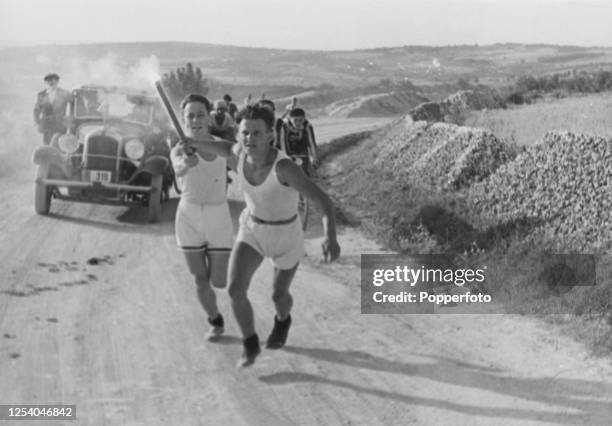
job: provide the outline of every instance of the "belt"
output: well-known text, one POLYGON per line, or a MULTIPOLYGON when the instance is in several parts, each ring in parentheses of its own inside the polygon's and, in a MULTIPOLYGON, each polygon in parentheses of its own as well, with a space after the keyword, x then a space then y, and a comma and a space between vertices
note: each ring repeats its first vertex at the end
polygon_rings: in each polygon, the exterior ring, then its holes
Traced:
POLYGON ((250 217, 255 223, 269 225, 284 225, 289 224, 296 220, 298 216, 298 214, 296 214, 290 218, 289 219, 274 221, 270 221, 261 219, 251 214, 249 214, 250 217))

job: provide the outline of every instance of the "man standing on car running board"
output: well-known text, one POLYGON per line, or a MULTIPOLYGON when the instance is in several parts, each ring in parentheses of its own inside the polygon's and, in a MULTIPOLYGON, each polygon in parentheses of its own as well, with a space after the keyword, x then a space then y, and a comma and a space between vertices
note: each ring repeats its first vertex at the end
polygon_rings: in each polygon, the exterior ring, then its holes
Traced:
POLYGON ((44 81, 47 85, 46 89, 38 93, 33 112, 35 122, 40 133, 43 133, 43 142, 46 146, 49 144, 54 134, 66 132, 67 126, 67 119, 66 115, 67 107, 73 100, 71 93, 59 87, 60 76, 55 73, 51 73, 44 76, 44 81))
POLYGON ((270 258, 274 267, 272 298, 276 309, 273 329, 266 342, 266 349, 278 349, 285 345, 292 319, 290 313, 293 303, 289 288, 304 252, 304 239, 302 227, 297 213, 298 199, 300 193, 320 206, 323 213, 322 220, 325 237, 322 245, 325 258, 333 261, 339 257, 340 251, 336 236, 334 208, 330 199, 319 187, 306 177, 300 168, 283 153, 272 146, 274 138, 274 114, 268 106, 258 103, 245 109, 239 113, 238 145, 227 142, 188 142, 202 153, 213 153, 227 158, 228 165, 236 172, 244 194, 246 206, 239 219, 240 227, 231 253, 229 265, 228 289, 232 302, 232 307, 243 336, 244 350, 238 364, 239 368, 253 364, 260 351, 259 338, 255 331, 253 310, 247 294, 251 279, 265 257, 270 258))
MULTIPOLYGON (((232 223, 226 196, 226 159, 215 154, 202 151, 191 152, 187 144, 179 143, 171 150, 171 158, 178 182, 182 190, 175 221, 175 236, 178 247, 184 253, 187 264, 195 279, 199 301, 208 315, 208 321, 211 327, 205 338, 212 341, 219 338, 224 333, 224 320, 218 309, 216 295, 210 284, 218 288, 225 288, 226 282, 228 261, 232 243, 232 223)), ((211 105, 206 97, 196 94, 190 94, 185 97, 181 104, 186 136, 190 138, 190 146, 198 147, 203 140, 216 145, 220 141, 209 134, 209 128, 211 105)))

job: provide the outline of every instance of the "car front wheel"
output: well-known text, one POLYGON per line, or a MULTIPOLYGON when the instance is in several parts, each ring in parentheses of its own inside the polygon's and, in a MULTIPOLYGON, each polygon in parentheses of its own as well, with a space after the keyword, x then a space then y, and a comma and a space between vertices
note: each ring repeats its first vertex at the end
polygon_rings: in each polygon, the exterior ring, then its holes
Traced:
POLYGON ((48 177, 49 171, 49 165, 40 165, 37 170, 35 188, 35 210, 37 214, 45 215, 49 214, 51 202, 52 187, 43 183, 39 182, 40 179, 44 179, 48 177))
POLYGON ((161 218, 161 205, 162 193, 163 175, 153 175, 151 185, 152 189, 149 196, 148 207, 148 216, 149 222, 159 222, 161 218))

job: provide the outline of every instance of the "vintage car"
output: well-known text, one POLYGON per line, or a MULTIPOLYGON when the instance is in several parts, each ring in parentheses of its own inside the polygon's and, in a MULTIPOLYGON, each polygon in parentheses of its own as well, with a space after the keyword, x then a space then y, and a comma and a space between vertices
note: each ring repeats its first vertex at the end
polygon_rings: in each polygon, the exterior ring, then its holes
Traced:
POLYGON ((83 86, 73 91, 73 98, 68 119, 68 130, 66 134, 56 134, 49 145, 37 147, 32 158, 38 167, 35 185, 35 209, 38 214, 48 214, 53 199, 110 204, 121 204, 138 203, 148 206, 148 219, 152 222, 160 221, 161 203, 169 198, 169 191, 174 181, 174 175, 169 157, 170 150, 169 135, 156 119, 161 109, 156 98, 145 93, 134 92, 123 89, 94 86, 83 86))

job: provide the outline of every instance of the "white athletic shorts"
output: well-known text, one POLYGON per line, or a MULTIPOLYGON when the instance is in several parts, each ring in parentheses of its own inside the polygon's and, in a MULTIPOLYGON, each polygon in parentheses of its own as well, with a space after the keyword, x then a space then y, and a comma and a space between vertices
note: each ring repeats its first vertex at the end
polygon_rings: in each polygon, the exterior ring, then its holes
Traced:
POLYGON ((233 231, 231 218, 227 202, 220 204, 212 205, 193 203, 181 200, 177 209, 175 221, 175 235, 178 248, 183 251, 200 251, 208 249, 231 249, 232 245, 232 237, 233 231))
POLYGON ((248 211, 245 207, 240 216, 239 221, 240 226, 236 240, 244 242, 249 245, 264 257, 270 258, 272 264, 279 269, 291 269, 305 256, 304 240, 304 236, 301 223, 299 218, 288 224, 282 225, 274 225, 257 223, 253 221, 248 211))

